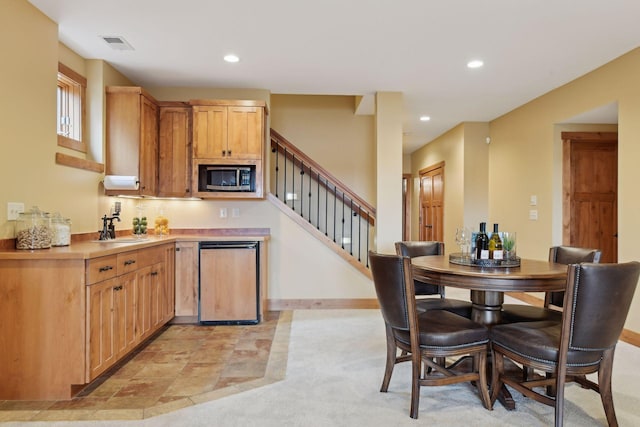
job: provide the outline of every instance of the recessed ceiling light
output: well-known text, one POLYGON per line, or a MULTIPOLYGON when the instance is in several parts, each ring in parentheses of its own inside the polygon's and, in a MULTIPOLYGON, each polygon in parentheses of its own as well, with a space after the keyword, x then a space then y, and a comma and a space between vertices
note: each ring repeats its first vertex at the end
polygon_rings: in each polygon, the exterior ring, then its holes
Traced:
POLYGON ((430 116, 422 116, 418 119, 423 122, 430 121, 430 116))
POLYGON ((483 66, 484 65, 483 61, 479 60, 472 60, 467 63, 467 67, 470 68, 479 68, 483 66))
POLYGON ((224 59, 226 62, 233 63, 239 62, 239 57, 233 54, 229 54, 224 56, 224 59))

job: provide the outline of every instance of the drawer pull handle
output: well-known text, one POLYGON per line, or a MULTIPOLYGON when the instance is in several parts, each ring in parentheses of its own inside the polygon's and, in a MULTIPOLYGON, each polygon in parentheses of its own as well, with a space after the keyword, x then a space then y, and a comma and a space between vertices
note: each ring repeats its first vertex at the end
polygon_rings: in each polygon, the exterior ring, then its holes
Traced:
POLYGON ((114 287, 113 290, 115 291, 119 291, 123 289, 123 287, 121 284, 120 286, 114 287))
POLYGON ((155 271, 150 273, 152 274, 150 275, 155 276, 159 274, 157 273, 159 272, 155 271))
POLYGON ((124 263, 125 266, 128 266, 136 263, 136 261, 134 260, 126 260, 124 263))
POLYGON ((114 267, 106 265, 108 266, 103 266, 99 268, 99 272, 104 272, 114 269, 112 268, 114 267))

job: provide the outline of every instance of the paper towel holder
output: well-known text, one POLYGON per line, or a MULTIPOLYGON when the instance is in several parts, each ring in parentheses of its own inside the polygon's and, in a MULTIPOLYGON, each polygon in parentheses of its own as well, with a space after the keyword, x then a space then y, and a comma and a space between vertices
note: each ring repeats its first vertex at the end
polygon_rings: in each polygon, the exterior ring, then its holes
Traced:
POLYGON ((138 190, 140 181, 139 181, 137 176, 110 175, 105 175, 103 183, 105 190, 138 190))

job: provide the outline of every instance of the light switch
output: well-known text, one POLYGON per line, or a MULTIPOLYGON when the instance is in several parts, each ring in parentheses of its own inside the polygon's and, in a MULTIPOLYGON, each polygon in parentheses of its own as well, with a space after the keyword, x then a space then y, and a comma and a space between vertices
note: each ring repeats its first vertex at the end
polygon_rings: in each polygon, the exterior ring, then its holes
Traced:
POLYGON ((530 198, 530 206, 537 206, 537 195, 531 195, 530 198))
POLYGON ((220 218, 227 218, 227 208, 220 208, 219 213, 220 218))
POLYGON ((537 220, 538 218, 538 211, 535 209, 531 209, 533 210, 529 210, 529 219, 532 220, 537 220))
POLYGON ((7 220, 17 220, 20 213, 24 212, 24 203, 16 202, 9 202, 7 205, 7 220))

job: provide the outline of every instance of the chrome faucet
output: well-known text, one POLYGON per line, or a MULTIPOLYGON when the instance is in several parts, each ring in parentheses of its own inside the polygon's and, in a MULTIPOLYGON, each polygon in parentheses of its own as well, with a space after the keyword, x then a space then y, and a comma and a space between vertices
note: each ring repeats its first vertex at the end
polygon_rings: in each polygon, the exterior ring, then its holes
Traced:
POLYGON ((115 227, 113 221, 116 220, 120 223, 121 219, 119 216, 121 208, 121 202, 115 202, 114 206, 111 210, 111 216, 107 216, 106 214, 102 217, 103 225, 102 229, 99 233, 99 240, 108 240, 116 238, 115 227))

